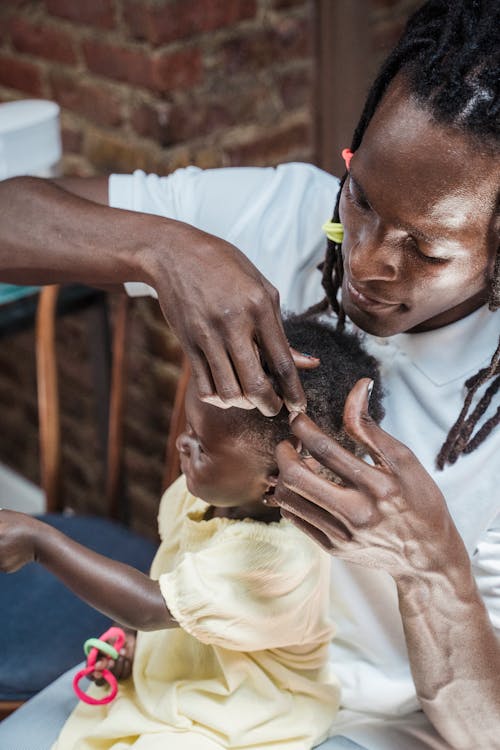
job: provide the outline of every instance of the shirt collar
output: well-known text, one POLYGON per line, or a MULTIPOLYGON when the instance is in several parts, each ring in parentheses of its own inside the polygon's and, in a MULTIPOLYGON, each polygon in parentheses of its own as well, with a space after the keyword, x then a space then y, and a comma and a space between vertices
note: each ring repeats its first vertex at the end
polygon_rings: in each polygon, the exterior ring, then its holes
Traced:
POLYGON ((387 340, 408 357, 419 370, 437 385, 443 385, 457 379, 464 379, 489 363, 498 343, 500 332, 500 309, 492 313, 487 306, 483 306, 464 318, 444 327, 421 333, 404 333, 396 335, 387 340))

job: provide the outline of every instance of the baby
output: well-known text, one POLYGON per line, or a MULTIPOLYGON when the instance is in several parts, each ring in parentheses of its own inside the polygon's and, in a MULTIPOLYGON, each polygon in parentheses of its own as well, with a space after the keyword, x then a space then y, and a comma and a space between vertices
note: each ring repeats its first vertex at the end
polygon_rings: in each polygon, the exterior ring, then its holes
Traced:
MULTIPOLYGON (((117 699, 105 706, 77 705, 52 750, 122 750, 133 746, 142 750, 219 750, 223 748, 266 748, 279 750, 307 750, 325 739, 339 704, 339 686, 327 663, 328 644, 335 631, 329 617, 330 556, 281 516, 278 509, 266 503, 276 483, 275 445, 290 436, 286 409, 274 418, 266 418, 256 411, 222 410, 200 401, 190 385, 186 399, 187 428, 178 440, 183 475, 167 490, 161 501, 158 518, 161 543, 148 577, 131 568, 91 552, 36 519, 9 511, 0 511, 0 567, 9 573, 35 558, 93 606, 137 632, 131 677, 121 681, 117 699)), ((356 337, 331 330, 314 320, 288 319, 284 325, 291 346, 321 359, 319 368, 301 371, 310 415, 320 427, 353 449, 342 428, 342 410, 347 394, 359 377, 370 377, 376 382, 369 407, 375 419, 381 418, 379 377, 374 360, 361 349, 356 337)), ((98 698, 104 691, 96 683, 88 691, 98 698)))

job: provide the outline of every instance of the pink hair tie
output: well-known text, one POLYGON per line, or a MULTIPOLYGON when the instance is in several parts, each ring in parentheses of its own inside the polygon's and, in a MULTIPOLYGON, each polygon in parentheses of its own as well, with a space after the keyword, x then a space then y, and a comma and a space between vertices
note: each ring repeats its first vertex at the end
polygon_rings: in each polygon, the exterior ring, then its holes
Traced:
POLYGON ((341 154, 346 166, 346 169, 349 171, 351 159, 352 159, 353 153, 350 149, 346 148, 342 150, 341 154))
POLYGON ((100 652, 117 660, 120 650, 125 642, 125 633, 121 628, 115 627, 111 627, 97 639, 92 638, 87 640, 84 646, 84 650, 87 655, 87 665, 74 676, 73 683, 73 688, 77 696, 86 703, 92 705, 104 705, 109 703, 117 696, 118 686, 116 678, 110 670, 103 669, 102 674, 104 680, 108 683, 109 691, 107 695, 100 699, 94 698, 83 691, 79 686, 80 680, 94 671, 97 658, 100 652), (110 638, 115 638, 114 647, 105 641, 110 638))

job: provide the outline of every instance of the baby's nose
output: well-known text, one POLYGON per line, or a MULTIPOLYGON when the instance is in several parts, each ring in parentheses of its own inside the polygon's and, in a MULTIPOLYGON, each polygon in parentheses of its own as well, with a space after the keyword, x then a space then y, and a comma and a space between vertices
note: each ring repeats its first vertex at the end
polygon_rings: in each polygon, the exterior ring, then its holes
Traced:
POLYGON ((181 453, 189 456, 191 451, 190 450, 190 443, 189 436, 185 433, 181 433, 176 440, 176 447, 180 454, 181 453))

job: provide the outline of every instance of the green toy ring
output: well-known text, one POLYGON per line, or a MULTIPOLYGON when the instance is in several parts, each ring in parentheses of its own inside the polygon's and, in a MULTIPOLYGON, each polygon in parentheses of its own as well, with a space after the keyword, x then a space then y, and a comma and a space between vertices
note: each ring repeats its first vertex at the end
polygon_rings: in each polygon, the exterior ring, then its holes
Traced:
POLYGON ((83 648, 86 656, 87 656, 92 648, 95 648, 109 657, 117 661, 119 655, 117 650, 109 643, 104 641, 97 638, 90 638, 85 641, 83 648))

